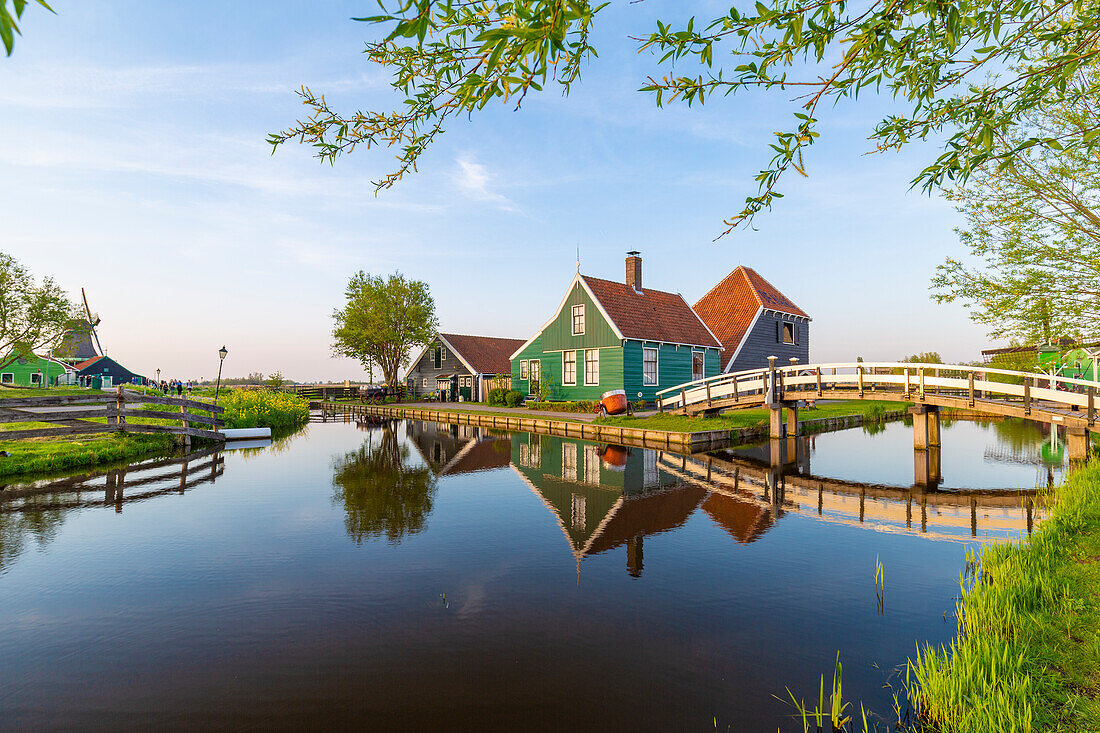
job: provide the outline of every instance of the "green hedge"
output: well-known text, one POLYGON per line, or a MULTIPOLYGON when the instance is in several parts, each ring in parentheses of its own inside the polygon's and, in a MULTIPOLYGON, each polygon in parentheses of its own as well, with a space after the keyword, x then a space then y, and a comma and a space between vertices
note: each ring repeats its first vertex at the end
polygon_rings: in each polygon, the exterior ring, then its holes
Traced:
POLYGON ((580 401, 527 402, 525 406, 530 409, 537 410, 577 413, 594 413, 599 402, 591 400, 582 400, 580 401))

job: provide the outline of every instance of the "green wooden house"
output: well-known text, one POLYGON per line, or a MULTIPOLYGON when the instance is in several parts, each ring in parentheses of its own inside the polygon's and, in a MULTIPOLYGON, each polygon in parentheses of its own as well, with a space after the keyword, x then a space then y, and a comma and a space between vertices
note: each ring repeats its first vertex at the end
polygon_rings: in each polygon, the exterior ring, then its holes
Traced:
POLYGON ((598 400, 606 391, 623 389, 629 399, 653 401, 658 390, 719 373, 722 344, 681 295, 642 287, 641 258, 633 251, 627 257, 625 282, 614 282, 577 273, 553 315, 539 331, 511 355, 512 388, 536 398, 544 387, 550 400, 598 400))
POLYGON ((35 355, 29 358, 12 353, 0 361, 0 386, 39 387, 56 384, 59 377, 69 373, 75 373, 73 367, 53 358, 35 355))

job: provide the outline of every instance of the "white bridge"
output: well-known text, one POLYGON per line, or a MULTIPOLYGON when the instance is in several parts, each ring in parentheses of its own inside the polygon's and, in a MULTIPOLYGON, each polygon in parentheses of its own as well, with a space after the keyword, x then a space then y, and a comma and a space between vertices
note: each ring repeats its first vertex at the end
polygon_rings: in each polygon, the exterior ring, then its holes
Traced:
POLYGON ((715 376, 683 384, 657 392, 658 410, 688 415, 715 414, 722 410, 767 406, 771 411, 771 438, 798 435, 797 405, 801 401, 823 399, 913 401, 915 448, 939 447, 939 407, 948 407, 991 416, 1015 417, 1066 427, 1070 457, 1083 458, 1088 452, 1088 432, 1100 432, 1096 417, 1098 382, 985 367, 948 364, 877 362, 777 365, 771 356, 769 367, 715 376))

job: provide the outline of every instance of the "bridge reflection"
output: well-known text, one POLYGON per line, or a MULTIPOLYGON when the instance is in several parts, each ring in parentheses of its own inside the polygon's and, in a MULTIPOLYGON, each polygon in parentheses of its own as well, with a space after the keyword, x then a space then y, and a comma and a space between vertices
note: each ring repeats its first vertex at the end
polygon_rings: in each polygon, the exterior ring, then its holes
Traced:
POLYGON ((437 476, 511 467, 553 515, 578 566, 586 558, 624 548, 627 571, 637 577, 644 569, 644 538, 678 529, 700 511, 737 543, 746 544, 760 539, 787 515, 812 516, 818 521, 947 541, 986 541, 1030 534, 1035 524, 1034 492, 990 491, 964 493, 939 491, 929 485, 898 488, 832 479, 811 474, 809 438, 784 439, 758 446, 703 455, 690 455, 555 436, 491 431, 477 426, 406 421, 406 435, 437 476))

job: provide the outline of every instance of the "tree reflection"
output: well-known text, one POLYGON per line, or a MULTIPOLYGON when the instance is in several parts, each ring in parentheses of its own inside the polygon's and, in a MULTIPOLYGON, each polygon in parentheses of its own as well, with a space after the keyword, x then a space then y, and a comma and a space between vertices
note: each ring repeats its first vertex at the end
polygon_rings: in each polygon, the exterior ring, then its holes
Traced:
POLYGON ((359 545, 366 539, 384 535, 392 543, 399 543, 408 535, 422 531, 432 507, 436 485, 435 479, 429 467, 409 465, 409 447, 399 442, 391 424, 373 432, 359 449, 336 458, 333 463, 334 502, 343 504, 346 513, 345 524, 349 536, 359 545))
POLYGON ((0 573, 9 568, 12 563, 26 548, 26 542, 32 538, 37 541, 38 547, 43 547, 57 537, 64 519, 62 511, 54 509, 37 509, 31 505, 18 511, 0 511, 0 573))

